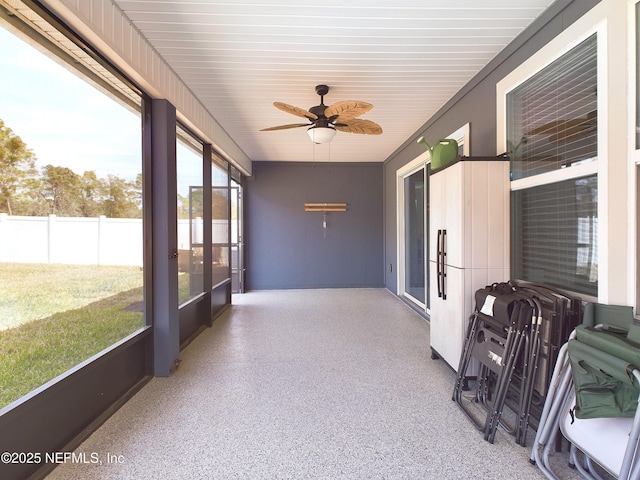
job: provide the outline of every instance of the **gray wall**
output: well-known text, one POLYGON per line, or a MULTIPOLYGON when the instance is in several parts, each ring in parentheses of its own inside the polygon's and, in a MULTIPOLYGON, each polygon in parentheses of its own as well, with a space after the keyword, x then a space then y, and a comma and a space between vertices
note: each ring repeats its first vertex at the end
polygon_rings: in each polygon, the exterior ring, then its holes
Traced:
POLYGON ((383 250, 383 188, 381 163, 317 163, 253 162, 253 176, 247 179, 245 193, 246 286, 248 290, 293 288, 382 287, 384 273, 383 250), (311 202, 347 202, 348 212, 331 212, 327 214, 326 236, 322 225, 323 213, 304 211, 304 204, 311 202))
POLYGON ((415 142, 422 134, 432 146, 438 139, 443 138, 460 128, 466 123, 470 123, 470 156, 489 156, 504 153, 496 151, 497 128, 496 123, 496 86, 498 82, 599 2, 599 0, 558 0, 522 34, 518 37, 449 102, 427 122, 392 155, 384 163, 385 216, 384 220, 385 240, 385 264, 393 264, 393 270, 385 272, 385 286, 393 292, 397 292, 396 262, 397 256, 396 221, 396 171, 424 152, 424 147, 415 142))

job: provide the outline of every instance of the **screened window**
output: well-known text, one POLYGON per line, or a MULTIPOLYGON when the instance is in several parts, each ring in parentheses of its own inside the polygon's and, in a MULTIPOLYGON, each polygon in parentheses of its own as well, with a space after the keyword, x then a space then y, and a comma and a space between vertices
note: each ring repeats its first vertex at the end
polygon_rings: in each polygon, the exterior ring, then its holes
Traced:
POLYGON ((226 280, 230 279, 230 221, 229 194, 230 190, 228 165, 215 157, 212 166, 212 283, 214 286, 226 280))
POLYGON ((516 279, 549 284, 568 290, 598 297, 598 179, 596 169, 587 165, 597 161, 597 38, 594 34, 548 66, 526 80, 506 95, 507 115, 507 146, 512 159, 512 274, 516 279))
POLYGON ((177 175, 177 221, 178 243, 178 285, 179 305, 203 292, 203 278, 204 229, 203 217, 204 213, 203 194, 203 149, 202 144, 178 126, 177 131, 176 167, 177 175))
POLYGON ((597 42, 595 34, 510 92, 507 97, 507 145, 512 161, 512 176, 514 180, 593 161, 597 158, 597 42))
POLYGON ((46 22, 33 16, 33 24, 24 24, 24 30, 32 38, 25 41, 4 29, 0 18, 0 246, 0 404, 0 409, 144 327, 143 278, 141 96, 55 29, 43 27, 46 22), (45 43, 44 36, 57 45, 56 56, 37 45, 45 43))

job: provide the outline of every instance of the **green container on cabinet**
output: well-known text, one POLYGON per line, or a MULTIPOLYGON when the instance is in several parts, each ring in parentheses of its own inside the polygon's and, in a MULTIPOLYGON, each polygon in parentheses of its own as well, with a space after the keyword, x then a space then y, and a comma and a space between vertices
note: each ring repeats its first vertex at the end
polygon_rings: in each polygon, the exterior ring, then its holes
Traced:
POLYGON ((431 160, 431 169, 435 170, 443 168, 455 160, 458 156, 458 145, 456 140, 452 139, 441 139, 432 147, 427 143, 424 137, 420 137, 417 142, 425 145, 430 152, 431 160))

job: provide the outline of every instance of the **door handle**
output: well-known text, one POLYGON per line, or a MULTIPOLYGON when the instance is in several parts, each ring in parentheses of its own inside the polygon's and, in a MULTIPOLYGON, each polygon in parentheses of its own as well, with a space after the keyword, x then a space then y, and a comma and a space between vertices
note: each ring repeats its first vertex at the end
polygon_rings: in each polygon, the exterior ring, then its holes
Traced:
POLYGON ((442 296, 443 300, 446 300, 446 271, 445 267, 446 259, 446 233, 447 233, 446 229, 442 229, 442 251, 441 258, 442 264, 441 268, 442 284, 441 290, 442 292, 442 296))
POLYGON ((441 268, 441 252, 442 254, 441 246, 442 230, 438 228, 437 235, 437 247, 436 260, 437 274, 436 272, 437 280, 437 285, 438 297, 442 297, 441 280, 442 273, 441 268))

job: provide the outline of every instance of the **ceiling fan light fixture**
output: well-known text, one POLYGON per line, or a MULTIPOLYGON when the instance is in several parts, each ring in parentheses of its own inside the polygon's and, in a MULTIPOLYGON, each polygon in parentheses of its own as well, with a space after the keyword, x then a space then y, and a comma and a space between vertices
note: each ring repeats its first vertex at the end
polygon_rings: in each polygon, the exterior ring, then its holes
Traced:
POLYGON ((315 126, 308 129, 307 132, 312 141, 317 144, 330 143, 336 134, 335 128, 326 126, 315 126))

